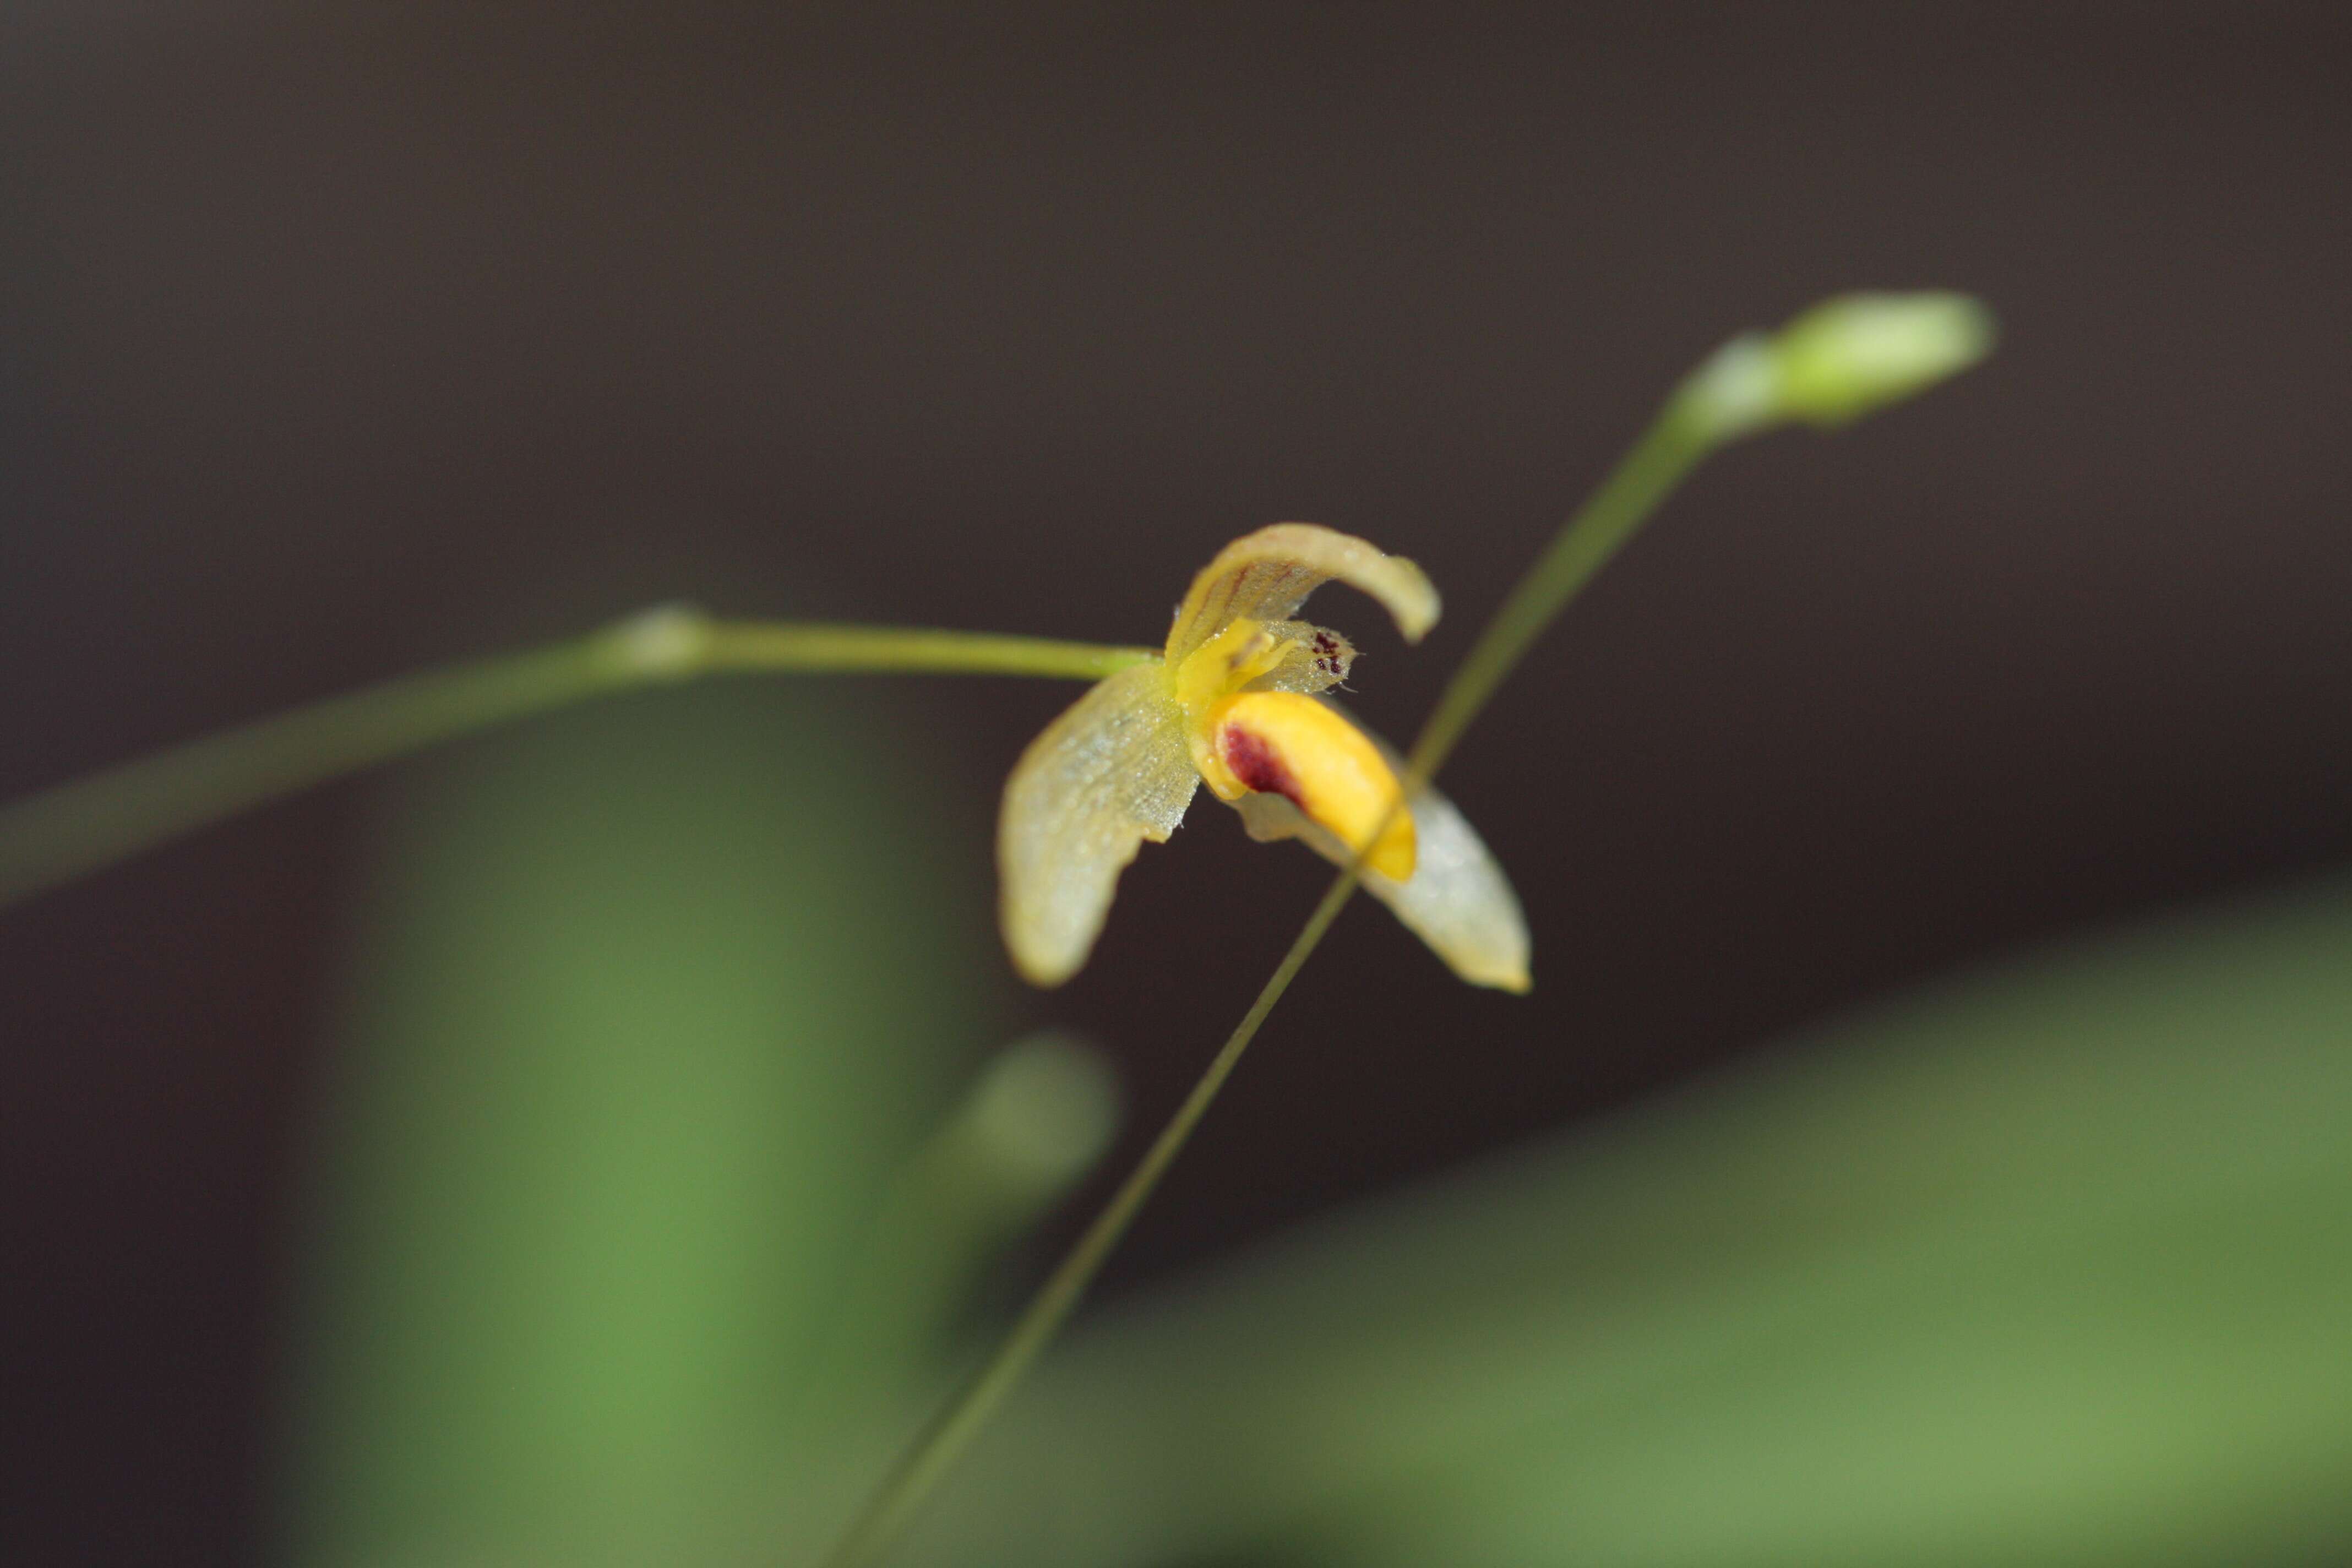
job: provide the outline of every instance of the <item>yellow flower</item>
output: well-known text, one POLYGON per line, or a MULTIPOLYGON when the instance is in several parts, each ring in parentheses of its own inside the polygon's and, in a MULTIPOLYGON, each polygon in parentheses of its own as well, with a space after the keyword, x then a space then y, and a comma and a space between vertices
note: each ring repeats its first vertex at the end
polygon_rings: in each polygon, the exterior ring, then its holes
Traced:
POLYGON ((1350 536, 1308 523, 1276 523, 1233 542, 1196 578, 1177 613, 1162 656, 1105 679, 1034 740, 1014 767, 1004 794, 998 838, 1003 934, 1019 972, 1037 985, 1057 985, 1082 968, 1106 918, 1118 876, 1145 841, 1166 842, 1202 782, 1238 810, 1254 839, 1299 838, 1337 865, 1365 852, 1364 883, 1465 981, 1519 992, 1528 988, 1528 940, 1515 894, 1486 847, 1449 800, 1425 786, 1400 810, 1402 763, 1320 695, 1346 679, 1355 650, 1339 633, 1290 618, 1317 586, 1334 578, 1365 592, 1389 610, 1407 641, 1418 641, 1438 617, 1438 595, 1418 566, 1350 536))

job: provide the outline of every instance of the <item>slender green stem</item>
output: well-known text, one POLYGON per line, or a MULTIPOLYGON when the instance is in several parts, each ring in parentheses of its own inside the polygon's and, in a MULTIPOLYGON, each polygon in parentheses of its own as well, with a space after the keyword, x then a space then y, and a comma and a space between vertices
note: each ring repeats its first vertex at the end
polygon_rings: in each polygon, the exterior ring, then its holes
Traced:
POLYGON ((901 1456, 824 1563, 830 1568, 870 1563, 893 1542, 910 1513, 956 1459, 1066 1321, 1209 1108, 1266 1017, 1357 886, 1358 872, 1351 867, 1324 897, 1271 978, 1149 1150, 1032 1299, 1008 1334, 973 1380, 928 1423, 901 1456))
MULTIPOLYGON (((1025 1307, 1005 1337, 971 1381, 919 1432, 824 1563, 826 1568, 858 1568, 875 1561, 1058 1331, 1197 1127, 1263 1025, 1360 884, 1360 861, 1336 879, 1250 1007, 1146 1153, 1025 1307)), ((1499 608, 1453 677, 1410 753, 1408 786, 1428 779, 1545 627, 1653 512, 1688 471, 1721 440, 1708 425, 1689 416, 1685 398, 1678 395, 1559 534, 1499 608)))
POLYGON ((1713 426, 1691 416, 1682 397, 1670 404, 1597 490, 1558 533, 1485 626, 1476 642, 1456 668, 1407 758, 1412 779, 1430 780, 1491 697, 1566 605, 1597 574, 1686 476, 1722 439, 1713 426))
POLYGON ((49 790, 0 809, 0 908, 253 805, 466 734, 599 696, 725 672, 900 672, 993 674, 1091 679, 1158 656, 1151 650, 937 630, 807 624, 718 622, 685 607, 662 607, 563 644, 403 678, 226 731, 49 790))
POLYGON ((710 624, 706 653, 698 666, 686 673, 732 671, 779 672, 986 674, 1091 680, 1160 657, 1158 649, 1085 644, 1017 636, 913 628, 753 622, 710 624))

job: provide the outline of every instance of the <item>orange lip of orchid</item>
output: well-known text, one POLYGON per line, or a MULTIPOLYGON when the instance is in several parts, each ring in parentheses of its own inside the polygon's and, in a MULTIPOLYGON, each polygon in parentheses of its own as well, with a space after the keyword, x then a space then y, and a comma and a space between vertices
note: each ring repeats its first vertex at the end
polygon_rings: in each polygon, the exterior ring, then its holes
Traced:
POLYGON ((1405 800, 1399 767, 1390 752, 1321 695, 1346 680, 1356 653, 1339 633, 1290 618, 1317 586, 1337 578, 1381 601, 1409 641, 1417 641, 1438 618, 1438 595, 1417 566, 1350 536, 1312 524, 1282 522, 1234 540, 1197 577, 1174 618, 1162 660, 1120 671, 1098 684, 1029 745, 1007 783, 999 832, 1002 928, 1017 968, 1034 984, 1056 985, 1081 968, 1106 918, 1118 875, 1145 841, 1166 842, 1201 782, 1239 811, 1253 838, 1298 837, 1338 865, 1363 858, 1364 884, 1468 982, 1513 990, 1528 989, 1528 940, 1516 898, 1492 855, 1452 804, 1426 786, 1405 800))

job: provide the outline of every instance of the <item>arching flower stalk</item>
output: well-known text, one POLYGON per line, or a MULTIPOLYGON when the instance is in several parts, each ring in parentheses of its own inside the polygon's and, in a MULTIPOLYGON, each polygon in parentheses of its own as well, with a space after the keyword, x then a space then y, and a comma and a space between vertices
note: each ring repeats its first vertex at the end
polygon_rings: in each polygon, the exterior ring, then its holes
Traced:
POLYGON ((1176 615, 1161 658, 1110 675, 1052 723, 1025 750, 1005 786, 998 838, 1003 936, 1018 970, 1035 984, 1056 985, 1081 969, 1105 921, 1118 876, 1146 841, 1165 842, 1180 824, 1199 784, 1237 809, 1254 839, 1298 838, 1338 866, 1364 855, 1363 884, 1467 982, 1518 992, 1528 988, 1528 938, 1517 901, 1498 864, 1459 811, 1433 787, 1404 799, 1397 756, 1343 713, 1325 694, 1346 680, 1356 653, 1339 633, 1293 618, 1315 587, 1336 578, 1381 602, 1408 641, 1418 641, 1438 619, 1439 596, 1419 567, 1357 538, 1313 524, 1288 522, 1265 527, 1229 543, 1196 578, 1176 615))

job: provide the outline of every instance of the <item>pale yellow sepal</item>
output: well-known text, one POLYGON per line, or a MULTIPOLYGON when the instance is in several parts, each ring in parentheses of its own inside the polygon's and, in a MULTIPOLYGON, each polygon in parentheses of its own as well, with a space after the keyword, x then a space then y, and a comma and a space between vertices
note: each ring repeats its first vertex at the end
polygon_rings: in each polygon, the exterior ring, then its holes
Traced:
POLYGON ((1165 842, 1181 821, 1199 781, 1163 666, 1154 662, 1118 672, 1096 686, 1036 737, 1015 765, 1003 795, 998 835, 1001 924, 1009 951, 1022 976, 1041 986, 1059 985, 1082 967, 1103 924, 1119 873, 1134 858, 1143 841, 1165 842))
POLYGON ((1291 617, 1315 588, 1335 578, 1375 598, 1389 611, 1407 642, 1417 642, 1437 621, 1441 606, 1436 590, 1418 566, 1405 558, 1387 554, 1365 541, 1314 523, 1285 522, 1264 527, 1228 544, 1197 576, 1175 616, 1165 649, 1171 668, 1238 619, 1276 623, 1291 617))

